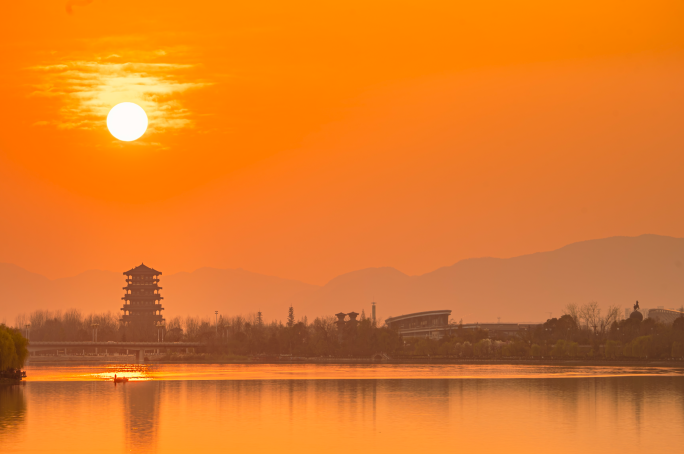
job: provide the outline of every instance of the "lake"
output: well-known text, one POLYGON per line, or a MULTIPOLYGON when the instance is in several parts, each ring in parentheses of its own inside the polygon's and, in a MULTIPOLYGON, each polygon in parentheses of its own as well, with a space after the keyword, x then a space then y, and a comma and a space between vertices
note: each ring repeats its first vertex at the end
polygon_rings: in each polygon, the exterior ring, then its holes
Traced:
POLYGON ((672 368, 462 365, 174 365, 135 366, 87 365, 29 365, 27 382, 18 386, 0 386, 0 453, 57 452, 188 452, 293 452, 356 453, 375 452, 517 452, 592 453, 682 452, 684 444, 684 370, 672 368), (109 379, 115 374, 130 378, 130 382, 114 385, 109 379))

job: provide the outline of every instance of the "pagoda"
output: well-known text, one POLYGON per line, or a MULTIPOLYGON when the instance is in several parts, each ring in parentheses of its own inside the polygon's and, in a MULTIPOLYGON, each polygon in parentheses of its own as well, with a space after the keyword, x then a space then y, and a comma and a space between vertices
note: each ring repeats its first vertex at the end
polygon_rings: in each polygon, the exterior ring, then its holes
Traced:
POLYGON ((124 313, 121 319, 122 323, 127 326, 133 324, 137 325, 160 326, 165 325, 165 320, 161 314, 163 308, 161 302, 163 298, 159 292, 162 288, 158 286, 159 277, 162 273, 143 264, 123 273, 126 277, 127 286, 122 289, 127 292, 123 298, 124 304, 121 309, 124 313))

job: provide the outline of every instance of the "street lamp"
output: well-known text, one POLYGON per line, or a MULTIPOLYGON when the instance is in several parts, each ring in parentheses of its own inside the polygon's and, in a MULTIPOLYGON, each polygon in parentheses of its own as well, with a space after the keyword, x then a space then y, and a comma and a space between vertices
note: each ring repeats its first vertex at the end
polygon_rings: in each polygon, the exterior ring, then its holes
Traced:
POLYGON ((217 319, 218 315, 218 311, 215 311, 215 315, 216 321, 215 323, 216 327, 216 333, 218 333, 218 323, 217 319))
POLYGON ((26 331, 26 339, 29 340, 29 333, 30 323, 25 325, 26 331))
POLYGON ((164 337, 164 333, 165 321, 164 320, 160 321, 154 322, 158 330, 158 343, 160 340, 160 336, 161 338, 161 342, 164 342, 163 335, 164 337))

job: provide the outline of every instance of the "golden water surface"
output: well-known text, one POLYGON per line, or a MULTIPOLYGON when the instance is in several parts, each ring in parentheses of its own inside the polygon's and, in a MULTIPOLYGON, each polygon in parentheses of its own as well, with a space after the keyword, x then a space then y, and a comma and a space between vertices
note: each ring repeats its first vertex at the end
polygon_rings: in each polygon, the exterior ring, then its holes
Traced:
POLYGON ((0 452, 183 452, 187 453, 220 452, 423 453, 427 452, 590 453, 684 452, 684 370, 671 368, 581 367, 481 365, 171 365, 144 366, 98 365, 29 366, 27 383, 16 386, 0 386, 0 452), (129 378, 129 382, 115 385, 111 380, 114 374, 129 378))

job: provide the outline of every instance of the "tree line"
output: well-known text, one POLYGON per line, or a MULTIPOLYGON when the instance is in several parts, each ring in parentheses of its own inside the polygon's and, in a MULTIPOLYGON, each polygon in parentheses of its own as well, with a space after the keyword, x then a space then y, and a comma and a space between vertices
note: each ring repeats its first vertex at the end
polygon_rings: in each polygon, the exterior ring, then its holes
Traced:
POLYGON ((428 339, 405 339, 403 354, 410 356, 440 356, 462 358, 502 358, 506 357, 529 358, 565 358, 648 359, 684 358, 684 314, 669 325, 650 318, 643 319, 633 318, 620 319, 620 307, 612 306, 603 312, 596 301, 583 305, 569 304, 560 318, 552 318, 537 326, 514 335, 490 333, 483 330, 465 330, 454 324, 453 334, 438 340, 428 339))
MULTIPOLYGON (((232 355, 365 356, 382 353, 397 357, 437 356, 453 358, 561 358, 588 357, 619 358, 681 358, 684 354, 684 316, 669 325, 650 319, 620 318, 620 308, 612 306, 603 311, 596 302, 583 305, 568 305, 561 317, 549 319, 544 323, 512 335, 499 334, 480 329, 463 329, 461 324, 451 323, 451 334, 439 339, 417 338, 402 338, 396 331, 375 324, 362 312, 359 322, 339 327, 335 317, 318 317, 310 323, 306 316, 296 319, 293 307, 289 308, 285 321, 265 321, 261 311, 247 316, 193 317, 175 317, 168 320, 163 335, 166 342, 201 342, 205 352, 232 355)), ((161 334, 156 327, 124 327, 113 313, 82 315, 77 309, 64 312, 35 311, 16 320, 18 328, 29 324, 30 339, 36 341, 87 341, 93 339, 93 323, 98 325, 97 341, 156 341, 161 334)))
MULTIPOLYGON (((294 308, 289 307, 285 322, 274 320, 266 323, 261 312, 247 315, 211 317, 174 317, 167 320, 163 335, 164 342, 202 342, 204 351, 220 354, 245 355, 340 356, 367 356, 379 353, 394 354, 403 347, 398 333, 386 327, 379 327, 362 313, 357 323, 340 328, 335 317, 321 317, 309 322, 306 316, 296 320, 294 308)), ((72 309, 65 312, 40 310, 18 317, 15 324, 20 327, 28 326, 30 341, 93 341, 93 325, 97 324, 97 340, 103 342, 157 341, 163 334, 154 326, 123 326, 113 312, 83 315, 80 311, 72 309)))

